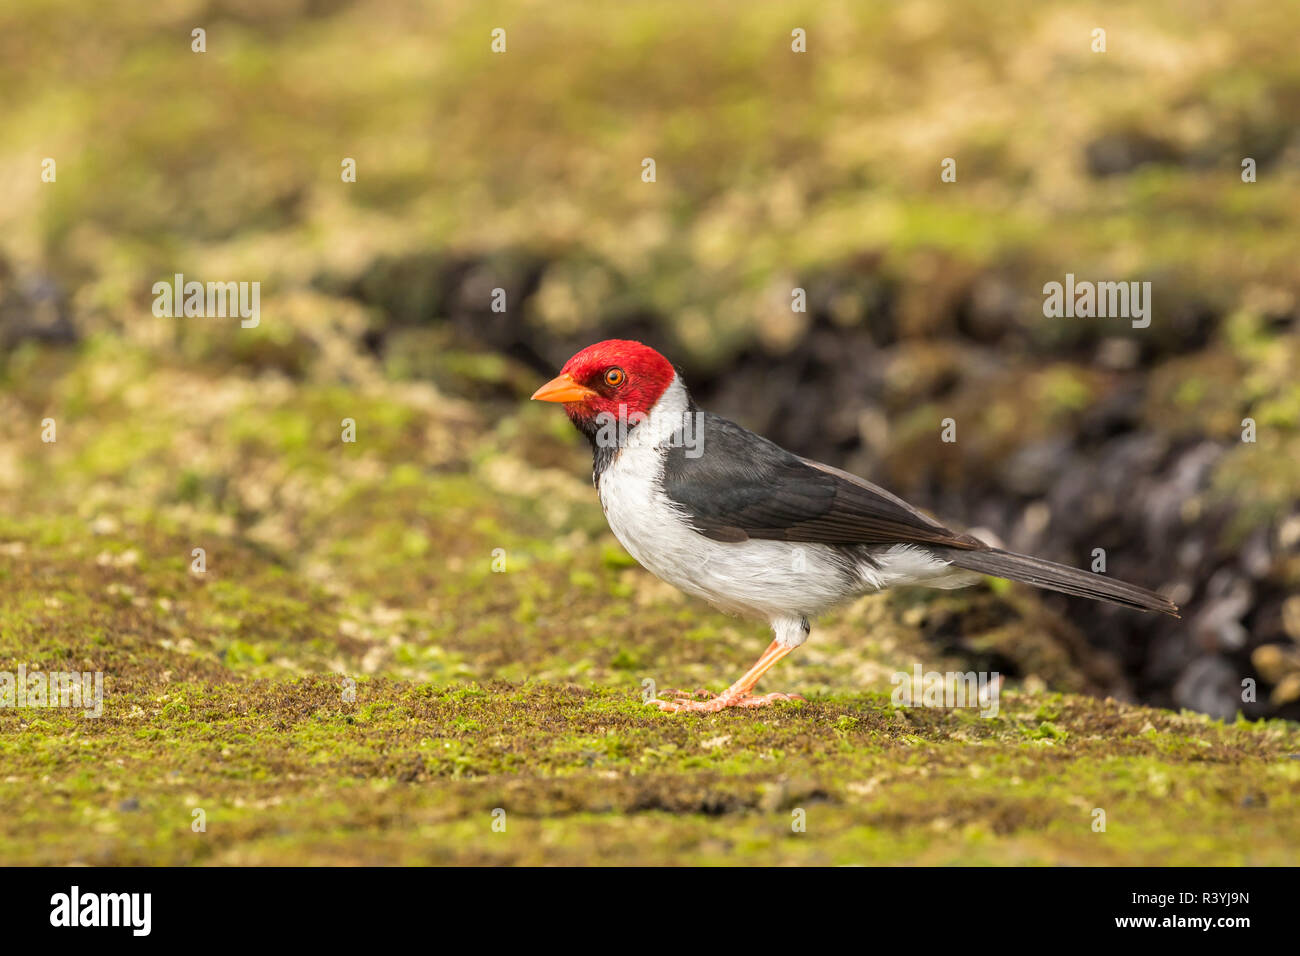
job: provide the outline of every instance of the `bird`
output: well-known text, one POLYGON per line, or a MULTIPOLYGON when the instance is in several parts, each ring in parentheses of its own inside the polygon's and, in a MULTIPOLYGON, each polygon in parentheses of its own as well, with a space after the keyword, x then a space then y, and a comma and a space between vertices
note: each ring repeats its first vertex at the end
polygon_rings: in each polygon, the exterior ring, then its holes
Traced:
POLYGON ((1154 591, 1113 578, 994 547, 973 536, 950 529, 888 491, 856 475, 791 452, 729 420, 698 407, 678 370, 656 350, 638 341, 611 339, 581 349, 531 399, 561 404, 571 422, 591 442, 594 484, 611 532, 640 565, 684 593, 703 599, 728 614, 766 619, 774 632, 771 644, 750 669, 718 695, 674 692, 669 700, 655 695, 647 702, 666 712, 716 713, 727 708, 757 708, 802 697, 781 693, 755 694, 756 685, 773 666, 809 639, 812 619, 846 601, 895 586, 966 587, 989 575, 1134 609, 1180 616, 1176 604, 1154 591))

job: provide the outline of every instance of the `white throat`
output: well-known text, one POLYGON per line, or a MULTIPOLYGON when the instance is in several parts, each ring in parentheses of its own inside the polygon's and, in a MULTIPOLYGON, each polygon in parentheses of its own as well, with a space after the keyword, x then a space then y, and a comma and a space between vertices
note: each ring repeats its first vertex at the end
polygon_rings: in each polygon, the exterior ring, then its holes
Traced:
POLYGON ((668 443, 682 427, 689 408, 689 400, 685 387, 675 373, 673 378, 660 397, 650 409, 644 420, 631 430, 626 443, 626 447, 656 448, 668 443))

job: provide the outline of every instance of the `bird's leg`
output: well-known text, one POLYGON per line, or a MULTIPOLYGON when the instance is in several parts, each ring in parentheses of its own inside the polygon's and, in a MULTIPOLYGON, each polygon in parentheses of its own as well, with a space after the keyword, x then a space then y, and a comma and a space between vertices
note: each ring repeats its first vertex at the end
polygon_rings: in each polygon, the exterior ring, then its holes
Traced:
POLYGON ((800 696, 775 693, 758 696, 751 696, 754 688, 762 676, 774 665, 795 648, 775 639, 756 663, 738 680, 720 694, 708 700, 702 701, 679 697, 674 700, 653 700, 648 702, 667 712, 690 712, 713 713, 729 707, 761 707, 783 700, 804 700, 800 696))

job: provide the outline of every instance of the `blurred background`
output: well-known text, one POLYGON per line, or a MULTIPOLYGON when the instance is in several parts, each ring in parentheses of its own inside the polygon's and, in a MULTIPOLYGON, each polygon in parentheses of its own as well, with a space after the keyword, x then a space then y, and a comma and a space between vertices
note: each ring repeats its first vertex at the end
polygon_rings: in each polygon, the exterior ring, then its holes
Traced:
POLYGON ((1300 715, 1300 257, 1300 69, 1297 6, 1267 2, 908 4, 734 2, 627 4, 261 0, 108 5, 76 0, 27 0, 0 11, 0 540, 25 562, 7 572, 0 653, 92 654, 128 683, 172 672, 178 653, 197 677, 225 668, 257 676, 335 670, 438 682, 528 676, 634 684, 647 672, 714 680, 763 645, 762 627, 719 617, 659 586, 617 549, 590 489, 588 451, 555 410, 529 407, 526 396, 575 350, 605 336, 642 338, 678 362, 701 403, 795 450, 865 475, 952 523, 994 531, 1008 547, 1086 568, 1103 548, 1109 574, 1166 591, 1186 609, 1180 622, 996 584, 960 592, 866 598, 815 635, 799 675, 801 689, 888 688, 887 673, 916 659, 1001 670, 1026 686, 1078 690, 1224 716, 1300 715), (1152 283, 1152 323, 1043 317, 1043 285, 1065 277, 1152 283), (261 281, 261 321, 154 317, 152 284, 178 272, 195 281, 261 281), (188 569, 200 545, 212 570, 201 580, 188 569), (945 417, 958 421, 957 443, 938 440, 945 417), (340 443, 342 419, 356 421, 357 443, 340 443), (57 443, 39 441, 44 418, 56 420, 57 443), (807 313, 791 311, 793 288, 807 290, 807 313), (806 30, 807 53, 791 52, 792 29, 806 30), (498 548, 514 573, 492 576, 498 548))

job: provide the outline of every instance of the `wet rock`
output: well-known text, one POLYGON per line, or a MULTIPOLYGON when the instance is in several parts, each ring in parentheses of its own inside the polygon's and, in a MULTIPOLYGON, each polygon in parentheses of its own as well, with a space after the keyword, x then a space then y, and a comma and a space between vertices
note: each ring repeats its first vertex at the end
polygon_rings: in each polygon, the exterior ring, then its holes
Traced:
POLYGON ((1220 719, 1228 720, 1234 718, 1241 705, 1241 687, 1236 668, 1219 656, 1204 656, 1195 660, 1185 669, 1174 687, 1173 696, 1177 706, 1192 709, 1220 719))
POLYGON ((1300 645, 1300 595, 1293 595, 1285 600, 1281 606, 1281 620, 1286 635, 1293 641, 1300 645))
POLYGON ((1103 340, 1097 345, 1096 360, 1099 365, 1112 370, 1121 371, 1131 370, 1137 366, 1141 353, 1139 344, 1131 338, 1112 337, 1103 340))
POLYGON ((998 275, 983 276, 974 283, 969 300, 960 306, 956 317, 957 329, 965 336, 979 343, 992 344, 1002 341, 1010 331, 1016 328, 1019 315, 1025 314, 1028 305, 1019 284, 1009 278, 998 275))
POLYGON ((1277 545, 1280 550, 1287 551, 1300 550, 1300 515, 1291 515, 1280 523, 1277 532, 1277 545))
POLYGON ((1223 454, 1221 447, 1211 442, 1202 442, 1181 453, 1172 468, 1156 480, 1140 499, 1146 515, 1145 530, 1148 541, 1162 542, 1170 539, 1183 524, 1183 505, 1198 492, 1206 488, 1213 468, 1223 454))
POLYGON ((1084 149, 1085 164, 1090 175, 1100 178, 1128 173, 1143 165, 1174 162, 1178 158, 1176 150, 1167 142, 1140 131, 1128 130, 1107 133, 1087 143, 1084 149))
POLYGON ((1249 582, 1239 577, 1231 570, 1226 568, 1215 573, 1206 589, 1206 596, 1200 603, 1200 610, 1192 620, 1192 631, 1198 646, 1225 651, 1235 651, 1245 647, 1249 634, 1241 620, 1254 604, 1254 592, 1249 582))
POLYGON ((48 276, 17 273, 4 258, 0 256, 0 350, 10 350, 22 342, 31 341, 59 344, 72 344, 78 340, 78 333, 71 319, 65 295, 57 282, 48 276))
POLYGON ((1268 527, 1259 527, 1251 534, 1241 548, 1240 557, 1240 566, 1251 577, 1258 580, 1267 577, 1272 570, 1274 562, 1269 545, 1270 534, 1268 527))
POLYGON ((1007 488, 1018 494, 1040 496, 1054 487, 1061 473, 1069 469, 1073 456, 1070 439, 1063 435, 1056 435, 1024 446, 1011 456, 1000 470, 1001 477, 1007 488))

